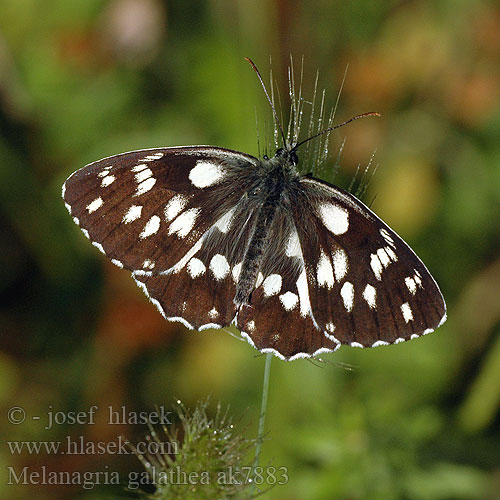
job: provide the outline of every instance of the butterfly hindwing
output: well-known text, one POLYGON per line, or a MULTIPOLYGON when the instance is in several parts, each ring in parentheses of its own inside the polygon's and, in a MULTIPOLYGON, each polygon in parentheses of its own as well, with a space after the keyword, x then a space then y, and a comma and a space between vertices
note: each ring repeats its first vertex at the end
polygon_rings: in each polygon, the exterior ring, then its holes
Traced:
POLYGON ((164 274, 147 275, 134 272, 133 276, 136 282, 156 306, 164 317, 170 321, 177 321, 183 323, 187 328, 202 330, 208 328, 220 328, 230 324, 236 313, 236 308, 232 300, 235 292, 235 286, 230 273, 227 262, 221 254, 215 254, 207 261, 213 265, 209 267, 204 265, 200 254, 191 258, 186 266, 181 269, 164 274), (216 269, 218 280, 211 269, 216 269))
POLYGON ((234 299, 247 243, 255 223, 256 211, 243 200, 229 210, 210 227, 187 253, 171 270, 160 273, 137 271, 133 273, 134 279, 164 316, 171 321, 180 321, 190 328, 203 330, 210 327, 219 328, 229 325, 235 317, 237 310, 234 299))
POLYGON ((269 229, 267 249, 263 256, 260 273, 253 291, 250 304, 242 306, 237 315, 237 325, 250 343, 263 352, 272 352, 283 359, 294 359, 316 355, 320 353, 336 350, 340 344, 324 335, 312 318, 303 258, 293 219, 288 210, 278 210, 269 229))

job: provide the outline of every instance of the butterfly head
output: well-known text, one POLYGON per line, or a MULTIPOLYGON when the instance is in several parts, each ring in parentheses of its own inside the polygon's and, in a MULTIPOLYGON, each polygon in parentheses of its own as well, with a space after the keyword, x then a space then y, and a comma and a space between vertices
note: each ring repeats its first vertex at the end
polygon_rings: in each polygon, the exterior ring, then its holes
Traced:
MULTIPOLYGON (((274 105, 273 99, 269 95, 261 75, 258 69, 254 63, 249 57, 244 58, 248 61, 256 73, 273 113, 276 127, 281 136, 284 147, 277 150, 271 162, 272 164, 277 163, 282 166, 287 166, 292 168, 292 169, 298 165, 298 157, 295 151, 302 145, 325 134, 329 133, 338 128, 342 127, 355 120, 369 116, 380 116, 380 114, 376 112, 370 112, 357 115, 339 124, 332 126, 320 131, 313 135, 297 143, 288 145, 284 131, 274 105)), ((264 156, 265 161, 269 160, 268 156, 264 156)))
POLYGON ((294 167, 298 165, 299 161, 298 157, 294 149, 284 148, 278 148, 275 153, 274 157, 281 163, 285 163, 290 166, 294 167))

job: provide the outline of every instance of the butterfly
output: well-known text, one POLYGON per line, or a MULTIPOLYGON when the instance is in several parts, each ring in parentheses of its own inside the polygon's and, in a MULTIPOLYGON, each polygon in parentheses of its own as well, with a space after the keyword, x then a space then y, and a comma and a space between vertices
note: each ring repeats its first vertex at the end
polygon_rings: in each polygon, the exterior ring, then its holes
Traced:
POLYGON ((73 173, 64 183, 61 193, 67 209, 86 237, 117 266, 127 270, 166 320, 180 322, 190 329, 205 330, 234 324, 249 343, 261 352, 272 353, 285 361, 337 350, 342 344, 360 347, 372 347, 402 342, 432 332, 446 320, 446 306, 438 286, 426 267, 405 242, 364 204, 350 193, 332 184, 299 172, 297 148, 306 141, 290 146, 283 135, 283 146, 271 157, 259 158, 233 150, 208 146, 189 146, 148 149, 123 153, 94 162, 73 173))

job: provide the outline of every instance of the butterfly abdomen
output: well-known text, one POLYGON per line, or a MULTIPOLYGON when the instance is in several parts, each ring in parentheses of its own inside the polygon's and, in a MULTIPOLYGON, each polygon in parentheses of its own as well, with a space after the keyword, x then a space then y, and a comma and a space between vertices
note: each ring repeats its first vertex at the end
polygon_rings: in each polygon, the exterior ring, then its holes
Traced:
POLYGON ((244 304, 249 304, 251 294, 255 287, 258 278, 263 256, 269 241, 270 227, 276 214, 277 208, 282 202, 282 194, 286 192, 287 178, 286 166, 281 163, 277 163, 272 159, 264 162, 266 172, 255 190, 248 196, 261 197, 257 217, 247 247, 243 261, 241 274, 239 279, 234 302, 238 307, 244 304))

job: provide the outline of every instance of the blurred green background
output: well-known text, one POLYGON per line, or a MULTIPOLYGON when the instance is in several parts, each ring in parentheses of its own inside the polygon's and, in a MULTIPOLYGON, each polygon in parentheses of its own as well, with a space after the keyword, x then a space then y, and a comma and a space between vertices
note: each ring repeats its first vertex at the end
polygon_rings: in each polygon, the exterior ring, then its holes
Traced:
POLYGON ((326 357, 332 364, 273 361, 262 463, 288 467, 289 484, 273 488, 263 499, 419 499, 500 499, 500 4, 484 0, 439 1, 215 0, 176 1, 144 0, 1 0, 0 5, 0 364, 1 498, 90 499, 127 497, 123 486, 8 485, 9 467, 72 471, 118 471, 123 475, 142 468, 135 457, 109 454, 12 454, 6 440, 49 441, 81 436, 90 441, 115 441, 119 434, 138 440, 148 430, 142 425, 107 426, 106 408, 126 406, 127 411, 147 411, 180 398, 188 408, 207 395, 229 407, 242 433, 255 437, 259 410, 264 356, 223 332, 187 332, 179 324, 166 324, 125 272, 113 266, 89 244, 67 214, 59 190, 67 175, 93 160, 132 149, 191 144, 210 144, 257 154, 256 113, 261 127, 271 115, 253 71, 243 58, 250 55, 265 75, 269 74, 269 57, 285 102, 288 58, 304 59, 304 88, 312 88, 318 68, 329 106, 334 105, 347 64, 348 70, 337 113, 337 122, 366 111, 379 111, 382 118, 361 120, 331 135, 331 165, 345 137, 346 141, 336 183, 347 188, 359 164, 366 165, 374 151, 378 169, 366 196, 376 212, 410 243, 438 281, 448 304, 448 321, 437 333, 408 343, 366 351, 345 347, 326 357), (100 407, 93 425, 62 424, 45 431, 47 411, 87 411, 92 404, 100 407), (27 417, 22 425, 9 424, 6 411, 15 405, 25 409, 27 417))

